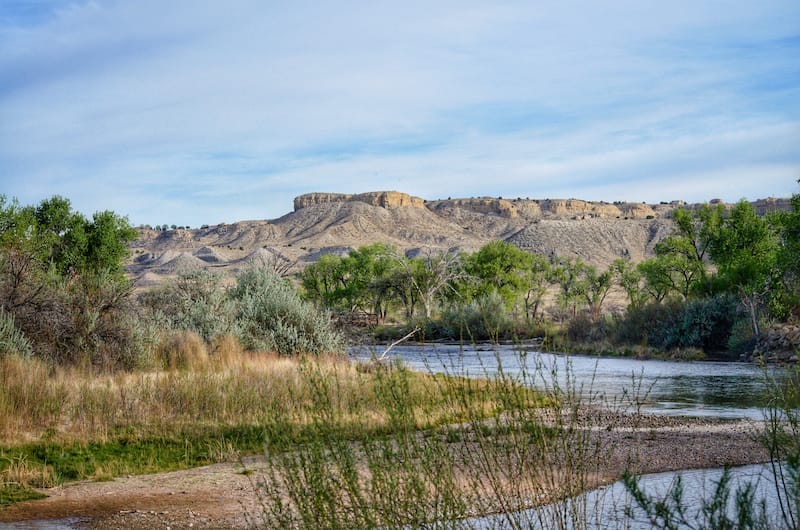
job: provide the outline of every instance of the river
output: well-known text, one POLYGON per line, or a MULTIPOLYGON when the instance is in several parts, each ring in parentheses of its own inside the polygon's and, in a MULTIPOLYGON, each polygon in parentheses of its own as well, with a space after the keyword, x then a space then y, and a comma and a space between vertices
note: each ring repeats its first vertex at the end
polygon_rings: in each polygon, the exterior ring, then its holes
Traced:
MULTIPOLYGON (((777 367, 763 368, 750 363, 732 362, 685 362, 545 353, 537 351, 535 346, 513 345, 481 345, 406 344, 393 347, 385 357, 416 370, 474 377, 495 377, 502 372, 536 388, 552 389, 554 385, 575 390, 591 403, 636 406, 646 413, 696 417, 762 419, 764 396, 769 380, 781 379, 784 371, 777 367)), ((580 527, 598 529, 626 528, 644 529, 653 527, 639 509, 626 516, 623 510, 633 504, 622 482, 588 492, 576 499, 535 510, 461 521, 457 526, 473 529, 532 528, 572 528, 576 526, 568 521, 568 514, 581 513, 580 527)), ((652 474, 641 477, 640 486, 650 494, 664 496, 678 475, 682 477, 689 516, 703 517, 699 499, 708 498, 722 475, 721 468, 652 474)), ((736 486, 751 483, 756 486, 755 499, 766 499, 770 527, 781 528, 770 465, 755 465, 732 469, 731 497, 735 496, 736 486)), ((351 349, 351 357, 364 360, 381 353, 382 347, 351 349)))
MULTIPOLYGON (((394 346, 386 357, 398 361, 415 370, 479 377, 495 377, 499 371, 539 388, 550 387, 555 384, 580 390, 586 399, 595 403, 638 402, 645 413, 704 417, 761 419, 763 398, 767 377, 780 377, 781 369, 772 367, 766 369, 751 363, 733 362, 685 362, 546 353, 538 352, 533 346, 501 345, 474 345, 468 346, 433 344, 421 345, 412 344, 394 346)), ((359 347, 351 349, 351 356, 360 359, 368 359, 384 348, 359 347)))

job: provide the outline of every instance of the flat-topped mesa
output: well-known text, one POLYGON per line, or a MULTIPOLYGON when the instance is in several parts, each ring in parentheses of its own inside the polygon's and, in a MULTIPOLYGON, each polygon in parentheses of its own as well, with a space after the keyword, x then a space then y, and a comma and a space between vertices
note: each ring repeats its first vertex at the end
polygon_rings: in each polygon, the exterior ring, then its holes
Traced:
POLYGON ((322 204, 340 202, 360 202, 388 209, 404 207, 413 207, 424 208, 425 206, 423 199, 400 192, 392 191, 383 191, 379 192, 370 192, 358 194, 322 193, 310 193, 299 196, 294 199, 294 212, 307 207, 322 204))

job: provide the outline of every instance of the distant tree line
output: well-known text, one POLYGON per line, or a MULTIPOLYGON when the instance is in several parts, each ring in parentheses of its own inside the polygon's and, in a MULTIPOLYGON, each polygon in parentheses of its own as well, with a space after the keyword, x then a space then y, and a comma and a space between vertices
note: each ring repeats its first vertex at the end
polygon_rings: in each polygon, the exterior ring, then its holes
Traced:
POLYGON ((727 211, 723 205, 705 206, 696 211, 678 210, 674 211, 674 233, 656 245, 654 257, 635 264, 620 258, 603 271, 577 258, 553 258, 526 252, 509 243, 495 240, 473 253, 428 252, 410 258, 391 245, 378 243, 351 251, 347 256, 325 255, 301 272, 300 279, 304 297, 333 312, 365 311, 383 318, 398 313, 411 325, 427 330, 430 334, 452 339, 521 338, 541 333, 546 298, 551 302, 549 320, 565 322, 567 336, 575 341, 605 340, 611 344, 647 345, 663 349, 686 348, 739 352, 752 345, 767 322, 787 319, 798 306, 800 279, 800 195, 791 198, 792 211, 759 216, 752 205, 743 200, 727 211), (624 313, 610 316, 602 311, 610 290, 616 287, 626 294, 628 305, 624 313))

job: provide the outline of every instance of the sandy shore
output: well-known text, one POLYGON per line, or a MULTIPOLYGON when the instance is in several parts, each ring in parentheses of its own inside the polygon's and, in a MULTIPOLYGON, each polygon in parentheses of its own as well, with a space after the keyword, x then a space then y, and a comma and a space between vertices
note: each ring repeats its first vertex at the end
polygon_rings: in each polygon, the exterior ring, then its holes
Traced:
MULTIPOLYGON (((70 523, 75 528, 131 529, 170 528, 242 528, 261 512, 252 481, 258 477, 259 457, 244 461, 248 467, 257 471, 251 475, 244 475, 242 463, 220 464, 177 472, 119 478, 109 482, 80 482, 42 491, 50 497, 41 500, 22 503, 0 510, 0 528, 3 522, 50 519, 79 518, 70 523)), ((594 423, 592 434, 603 446, 610 448, 607 460, 592 481, 598 485, 616 480, 626 468, 640 473, 745 465, 767 461, 769 456, 753 437, 761 424, 751 420, 716 420, 646 416, 633 419, 609 416, 606 428, 602 418, 594 423)))

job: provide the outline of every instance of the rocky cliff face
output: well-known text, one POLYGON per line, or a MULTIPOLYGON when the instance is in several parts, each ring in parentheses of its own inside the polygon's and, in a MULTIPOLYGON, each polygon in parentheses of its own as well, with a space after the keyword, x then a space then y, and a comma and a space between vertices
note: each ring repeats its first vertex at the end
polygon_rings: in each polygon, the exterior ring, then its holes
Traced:
POLYGON ((511 219, 522 217, 529 218, 538 218, 541 214, 541 210, 535 203, 525 206, 518 206, 516 202, 499 198, 482 197, 481 198, 450 199, 430 202, 425 205, 434 212, 445 212, 448 210, 463 210, 486 215, 491 215, 504 218, 511 219))
POLYGON ((388 209, 404 207, 410 207, 425 208, 425 202, 421 198, 412 196, 404 193, 393 191, 385 191, 381 192, 370 192, 359 194, 317 193, 310 193, 299 196, 294 199, 294 212, 310 206, 329 203, 348 202, 359 202, 388 209))

